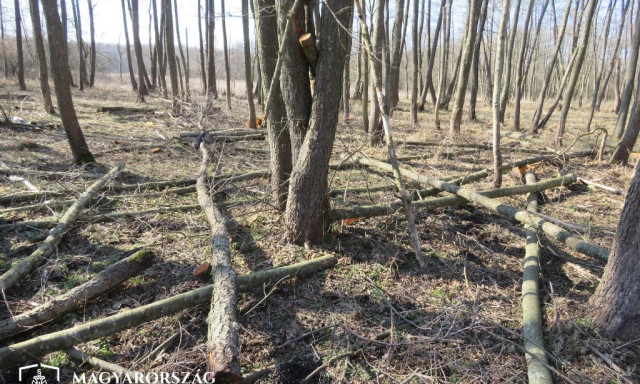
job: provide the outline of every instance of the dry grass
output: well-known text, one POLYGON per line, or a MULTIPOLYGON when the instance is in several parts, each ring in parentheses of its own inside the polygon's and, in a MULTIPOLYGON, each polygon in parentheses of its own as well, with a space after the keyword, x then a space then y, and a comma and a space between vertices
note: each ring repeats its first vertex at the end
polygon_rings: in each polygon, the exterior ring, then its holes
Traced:
MULTIPOLYGON (((266 383, 296 383, 325 362, 326 366, 310 381, 328 383, 527 382, 526 367, 522 346, 520 299, 524 240, 522 227, 477 207, 468 205, 417 212, 417 222, 428 267, 420 271, 411 250, 406 224, 401 214, 361 221, 347 227, 335 222, 323 246, 310 250, 280 243, 284 225, 282 215, 268 204, 267 179, 218 186, 218 200, 253 199, 255 203, 229 208, 235 269, 239 275, 330 253, 340 259, 336 267, 313 278, 281 284, 265 299, 261 292, 240 296, 242 368, 246 372, 277 363, 279 369, 261 379, 266 383), (330 326, 293 342, 307 332, 330 326)), ((11 343, 148 303, 207 284, 192 277, 192 268, 209 258, 209 231, 203 214, 195 212, 150 215, 78 226, 65 237, 56 254, 17 288, 7 292, 6 303, 16 314, 80 283, 136 247, 151 249, 157 254, 157 263, 143 274, 74 313, 36 330, 11 339, 11 343)), ((66 191, 71 198, 83 190, 93 173, 102 173, 119 161, 127 163, 119 182, 142 182, 196 177, 200 160, 189 144, 173 138, 179 131, 197 131, 198 110, 177 119, 169 115, 170 103, 151 96, 144 107, 156 108, 156 114, 96 114, 96 108, 103 105, 134 106, 135 94, 121 85, 100 84, 97 88, 73 94, 81 125, 99 165, 85 170, 73 166, 63 129, 13 129, 0 126, 0 158, 11 170, 60 171, 60 175, 30 174, 26 178, 41 190, 66 191)), ((543 236, 542 292, 546 340, 557 382, 614 383, 639 382, 639 346, 607 339, 592 326, 588 299, 597 286, 604 264, 572 252, 543 236), (625 374, 621 374, 595 354, 586 344, 608 356, 625 374)), ((86 353, 144 372, 205 370, 206 307, 199 307, 79 346, 86 353), (145 355, 177 331, 181 335, 156 357, 141 361, 145 355)), ((624 198, 577 185, 548 191, 542 212, 579 225, 616 226, 624 198)), ((492 166, 489 151, 459 149, 447 143, 441 147, 399 146, 398 156, 420 155, 424 158, 405 163, 420 173, 436 177, 468 172, 492 166)), ((143 209, 196 203, 195 195, 158 194, 146 197, 141 190, 117 201, 108 190, 89 209, 89 213, 143 209)), ((268 154, 246 152, 237 147, 265 148, 265 142, 245 142, 219 146, 215 172, 236 173, 268 168, 268 154)), ((632 169, 597 163, 590 159, 573 159, 563 170, 627 191, 632 169)), ((335 161, 354 152, 385 159, 385 150, 366 146, 357 110, 350 121, 340 121, 334 152, 335 161)), ((42 230, 4 233, 0 241, 0 273, 33 250, 45 235, 42 230)), ((397 138, 431 141, 446 140, 446 132, 433 131, 431 111, 420 114, 421 128, 409 127, 407 104, 392 119, 397 138)), ((331 189, 392 184, 390 177, 361 168, 331 173, 331 189)), ((5 111, 28 120, 58 124, 58 119, 41 113, 36 84, 30 84, 31 97, 23 102, 2 100, 5 111)), ((220 111, 202 121, 207 129, 244 128, 244 102, 234 99, 232 112, 220 100, 220 111)), ((490 141, 490 110, 480 102, 479 122, 463 124, 463 137, 455 140, 473 143, 490 141)), ((336 206, 382 203, 396 199, 390 191, 365 194, 344 194, 333 199, 336 206)), ((3 213, 1 223, 59 217, 61 209, 40 212, 3 213)), ((91 369, 56 353, 44 358, 48 363, 62 367, 64 375, 91 369)), ((572 110, 566 145, 581 131, 587 116, 585 110, 572 110)), ((528 144, 506 139, 505 160, 531 156, 523 150, 528 144)), ((593 231, 587 240, 609 248, 613 234, 593 231)), ((597 113, 594 125, 611 129, 616 119, 612 113, 597 113)), ((22 183, 10 182, 3 176, 0 195, 26 190, 22 183)), ((540 178, 554 177, 558 170, 550 163, 535 168, 540 178)), ((503 199, 507 204, 523 207, 524 196, 503 199)), ((552 143, 554 119, 541 136, 552 143)), ((519 184, 519 175, 506 175, 504 185, 519 184)), ((469 186, 475 189, 490 188, 490 179, 469 186)), ((524 123, 532 113, 532 104, 524 103, 524 123)), ((14 92, 14 84, 0 84, 1 93, 14 92)), ((4 305, 0 317, 9 316, 4 305)))

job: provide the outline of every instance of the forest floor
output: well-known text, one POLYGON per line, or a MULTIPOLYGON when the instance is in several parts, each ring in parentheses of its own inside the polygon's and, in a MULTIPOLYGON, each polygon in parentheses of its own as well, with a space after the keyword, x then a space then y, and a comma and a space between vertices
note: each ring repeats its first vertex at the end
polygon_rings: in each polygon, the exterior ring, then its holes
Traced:
MULTIPOLYGON (((240 330, 243 373, 276 364, 278 368, 259 380, 264 383, 298 383, 321 364, 327 364, 309 382, 334 383, 528 382, 522 342, 521 290, 524 249, 523 226, 471 204, 416 212, 416 222, 428 266, 420 270, 414 255, 403 213, 357 221, 334 222, 323 246, 310 249, 282 243, 284 216, 269 204, 268 178, 216 185, 216 201, 249 200, 225 210, 230 222, 234 268, 238 276, 325 255, 338 257, 338 265, 313 277, 276 284, 275 289, 239 295, 240 330)), ((37 84, 29 84, 29 92, 17 92, 15 84, 0 84, 0 94, 29 94, 29 98, 3 98, 0 104, 9 115, 53 126, 38 128, 0 126, 0 158, 9 169, 43 191, 64 191, 71 200, 119 161, 125 161, 125 170, 113 184, 197 178, 201 157, 179 133, 198 131, 198 106, 182 117, 170 116, 170 103, 154 94, 143 104, 135 104, 135 93, 120 84, 102 84, 82 92, 74 90, 75 105, 84 134, 99 165, 85 168, 73 167, 70 149, 58 117, 43 114, 37 84), (152 108, 153 112, 120 114, 95 112, 101 105, 152 108)), ((0 319, 28 310, 91 278, 95 273, 139 248, 153 250, 157 259, 150 269, 72 314, 0 343, 4 346, 152 302, 208 284, 191 273, 211 256, 210 230, 202 210, 196 209, 75 225, 58 247, 57 253, 3 297, 0 319)), ((609 340, 592 325, 589 299, 599 282, 605 264, 572 251, 542 234, 541 292, 546 346, 556 382, 611 383, 640 383, 640 344, 609 340)), ((200 306, 75 347, 89 354, 140 372, 206 370, 207 306, 200 306), (178 331, 179 336, 151 360, 143 357, 178 331)), ((492 166, 491 151, 456 147, 458 143, 491 143, 491 113, 487 103, 479 101, 478 122, 463 121, 461 138, 448 139, 448 111, 443 112, 443 131, 434 130, 432 109, 419 114, 420 128, 411 128, 406 99, 391 120, 396 139, 444 143, 435 147, 398 145, 398 156, 421 156, 403 164, 426 176, 441 177, 467 173, 492 166)), ((586 158, 572 158, 561 170, 623 190, 622 196, 578 184, 546 191, 541 212, 577 225, 606 228, 583 235, 588 241, 609 249, 634 169, 586 158)), ((197 204, 196 193, 178 195, 167 192, 150 196, 143 191, 116 194, 107 186, 85 212, 89 214, 197 204)), ((269 169, 265 140, 218 145, 215 173, 230 174, 269 169)), ((339 162, 351 154, 386 160, 386 149, 367 146, 359 111, 361 102, 353 100, 351 118, 339 121, 332 162, 339 162)), ((30 228, 0 234, 0 273, 36 249, 47 230, 30 228)), ((361 167, 330 172, 330 189, 394 185, 391 176, 361 167)), ((205 130, 246 129, 246 100, 234 99, 228 112, 222 95, 215 113, 201 121, 205 130)), ((331 199, 334 207, 389 203, 398 198, 395 191, 342 193, 331 199)), ((96 372, 88 363, 82 366, 59 351, 45 356, 43 363, 61 367, 64 383, 76 372, 96 372)), ((58 218, 65 208, 49 208, 43 211, 2 212, 0 224, 58 218)), ((522 140, 503 139, 505 161, 528 157, 539 147, 522 140)), ((583 130, 587 109, 572 109, 565 146, 583 130)), ((24 183, 8 180, 8 172, 1 173, 0 196, 26 191, 24 183)), ((613 130, 616 116, 605 108, 595 116, 594 125, 613 130)), ((557 161, 534 165, 541 180, 557 176, 557 161)), ((551 145, 558 113, 540 136, 551 145)), ((580 141, 569 151, 595 147, 593 135, 580 141)), ((519 172, 505 174, 503 186, 521 184, 519 172)), ((502 198, 505 203, 523 209, 526 196, 502 198)), ((475 190, 491 188, 491 177, 466 186, 475 190)), ((522 122, 530 121, 534 105, 525 101, 522 122)), ((16 207, 27 203, 15 203, 0 208, 16 207)), ((508 110, 506 131, 512 121, 508 110)))

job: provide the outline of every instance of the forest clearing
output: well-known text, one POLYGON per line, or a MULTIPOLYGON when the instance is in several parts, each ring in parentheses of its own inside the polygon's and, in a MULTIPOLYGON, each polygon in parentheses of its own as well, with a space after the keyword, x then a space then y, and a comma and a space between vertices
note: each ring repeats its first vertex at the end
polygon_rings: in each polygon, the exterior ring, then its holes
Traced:
MULTIPOLYGON (((231 87, 225 28, 224 70, 214 68, 213 21, 226 13, 215 14, 213 0, 203 6, 205 32, 192 67, 172 24, 178 1, 149 2, 149 45, 142 51, 137 0, 121 7, 124 20, 131 19, 133 40, 128 65, 120 54, 120 73, 96 73, 96 51, 81 42, 74 53, 70 39, 58 13, 58 1, 30 1, 33 48, 27 79, 11 51, 0 89, 0 383, 523 383, 640 383, 640 263, 640 166, 636 141, 640 125, 640 76, 635 75, 640 43, 640 6, 583 0, 576 2, 572 42, 561 43, 571 10, 569 3, 554 41, 555 55, 533 53, 549 3, 515 1, 468 0, 463 36, 455 36, 451 0, 437 4, 415 1, 367 1, 327 0, 317 4, 307 1, 242 1, 244 79, 231 87), (608 87, 598 85, 621 50, 593 41, 617 33, 631 59, 608 87), (427 21, 427 44, 419 43, 426 12, 438 20, 436 29, 427 21), (38 35, 39 3, 43 8, 48 45, 38 35), (511 29, 522 12, 521 38, 511 29)), ((78 29, 79 1, 71 1, 78 29)))

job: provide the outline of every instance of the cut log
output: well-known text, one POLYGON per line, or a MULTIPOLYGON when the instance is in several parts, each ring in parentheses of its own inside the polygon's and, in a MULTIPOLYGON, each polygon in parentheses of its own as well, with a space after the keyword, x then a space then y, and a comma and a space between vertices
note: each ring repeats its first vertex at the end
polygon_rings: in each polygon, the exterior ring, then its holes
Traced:
MULTIPOLYGON (((484 196, 493 198, 510 196, 536 192, 565 185, 570 185, 576 181, 576 177, 570 174, 564 176, 535 183, 528 185, 522 185, 479 191, 478 193, 484 196)), ((402 210, 403 206, 401 201, 398 200, 390 204, 362 206, 346 208, 336 208, 332 209, 332 220, 340 220, 352 218, 362 218, 388 215, 402 210)), ((434 198, 412 202, 412 206, 418 209, 433 209, 462 204, 466 204, 467 200, 461 197, 453 196, 434 198)))
POLYGON ((43 305, 21 314, 11 317, 0 322, 0 339, 8 337, 44 324, 58 317, 66 314, 84 305, 89 301, 115 288, 131 277, 135 276, 150 267, 153 263, 153 254, 149 251, 142 250, 110 266, 88 281, 49 301, 43 305))
POLYGON ((102 187, 114 177, 121 172, 125 163, 120 163, 106 175, 94 183, 83 193, 79 197, 76 202, 67 211, 52 230, 42 244, 28 257, 19 262, 0 277, 0 291, 6 291, 47 258, 55 249, 62 238, 71 227, 80 214, 81 211, 102 187))
POLYGON ((131 371, 119 365, 102 360, 78 350, 74 347, 72 347, 64 351, 67 356, 77 360, 82 364, 87 363, 103 371, 116 373, 119 377, 123 377, 123 383, 127 375, 134 383, 145 384, 149 382, 143 377, 142 378, 139 372, 136 376, 136 372, 131 371))
MULTIPOLYGON (((111 335, 121 330, 131 328, 162 317, 175 314, 185 309, 204 304, 210 304, 213 289, 213 285, 209 285, 133 309, 124 311, 114 315, 84 323, 71 328, 44 335, 15 344, 0 348, 0 369, 19 364, 55 351, 67 349, 77 344, 111 335)), ((298 277, 306 277, 337 264, 337 259, 331 256, 327 256, 291 265, 258 272, 250 275, 238 277, 237 284, 239 293, 255 290, 262 291, 265 286, 274 284, 282 280, 298 277)))
POLYGON ((608 186, 592 181, 581 178, 578 178, 578 181, 595 188, 599 189, 618 195, 622 195, 622 191, 620 189, 608 186))
MULTIPOLYGON (((547 367, 548 363, 544 348, 544 339, 542 329, 542 315, 539 296, 539 281, 540 260, 539 243, 537 231, 525 223, 525 253, 522 292, 523 332, 524 346, 530 384, 549 384, 553 383, 550 371, 547 367)), ((533 212, 537 211, 539 193, 529 193, 528 199, 527 210, 533 212)), ((527 171, 525 175, 526 185, 535 185, 535 174, 531 171, 527 171)))
POLYGON ((146 113, 153 114, 157 111, 155 109, 147 108, 136 108, 120 106, 105 106, 101 107, 98 107, 96 111, 98 113, 120 113, 124 114, 129 113, 146 113))
MULTIPOLYGON (((592 244, 588 243, 566 231, 560 227, 545 220, 534 214, 511 207, 497 200, 491 199, 476 192, 459 186, 419 174, 410 170, 402 169, 402 174, 419 182, 431 185, 436 188, 454 194, 491 210, 509 218, 543 231, 549 236, 554 238, 569 247, 588 256, 593 257, 600 260, 607 261, 609 256, 608 250, 592 244)), ((391 166, 385 163, 368 160, 370 164, 387 172, 392 172, 391 166)))
POLYGON ((207 366, 209 371, 213 372, 216 382, 231 383, 242 383, 242 377, 240 369, 240 347, 237 316, 237 296, 236 275, 231 264, 231 257, 230 242, 225 218, 213 202, 207 186, 207 168, 209 161, 209 155, 204 143, 200 143, 200 150, 202 154, 202 161, 196 186, 198 197, 198 201, 204 212, 211 228, 212 238, 211 276, 213 281, 213 289, 208 319, 207 352, 207 366))

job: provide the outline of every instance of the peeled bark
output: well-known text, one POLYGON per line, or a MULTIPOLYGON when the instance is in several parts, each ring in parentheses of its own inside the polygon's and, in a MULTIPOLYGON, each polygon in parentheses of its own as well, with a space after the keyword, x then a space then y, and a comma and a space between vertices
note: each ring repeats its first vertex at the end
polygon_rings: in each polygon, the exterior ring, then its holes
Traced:
POLYGON ((594 322, 612 337, 629 341, 640 339, 640 281, 637 277, 640 273, 640 263, 638 263, 638 249, 640 249, 640 162, 636 166, 635 175, 629 188, 614 240, 612 254, 606 266, 600 283, 590 302, 592 308, 594 312, 594 322))

